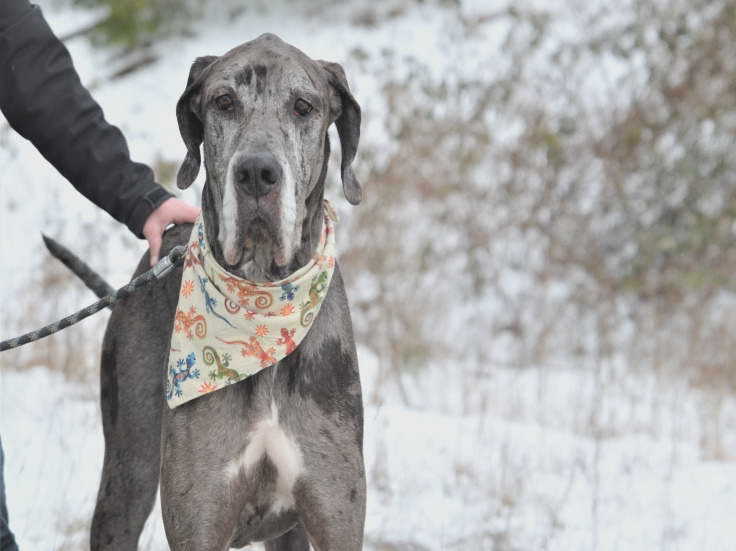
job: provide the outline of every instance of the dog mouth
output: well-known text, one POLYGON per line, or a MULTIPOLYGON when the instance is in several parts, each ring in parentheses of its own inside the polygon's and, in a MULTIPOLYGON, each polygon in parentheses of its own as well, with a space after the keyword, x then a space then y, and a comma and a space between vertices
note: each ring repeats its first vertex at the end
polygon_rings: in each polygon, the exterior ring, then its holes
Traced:
POLYGON ((246 237, 241 248, 231 247, 223 251, 224 261, 224 267, 229 271, 234 271, 241 267, 243 264, 252 260, 254 255, 254 243, 250 237, 246 237))
POLYGON ((249 262, 256 262, 265 271, 277 276, 285 272, 288 261, 283 243, 279 232, 276 226, 265 213, 256 212, 250 219, 250 223, 245 228, 241 225, 237 230, 236 238, 230 242, 230 246, 223 248, 223 266, 227 271, 234 272, 242 271, 249 262))

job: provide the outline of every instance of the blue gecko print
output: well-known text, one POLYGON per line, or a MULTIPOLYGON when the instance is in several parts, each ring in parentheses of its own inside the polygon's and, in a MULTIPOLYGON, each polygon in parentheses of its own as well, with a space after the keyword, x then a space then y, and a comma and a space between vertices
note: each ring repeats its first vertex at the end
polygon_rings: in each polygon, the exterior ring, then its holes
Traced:
POLYGON ((198 241, 200 250, 204 255, 206 248, 206 243, 204 237, 204 230, 203 223, 200 222, 198 225, 198 241))
POLYGON ((295 298, 295 293, 299 288, 299 286, 296 286, 289 282, 281 285, 282 293, 280 300, 283 301, 287 300, 291 301, 295 298))
POLYGON ((206 289, 206 285, 208 280, 198 275, 197 277, 199 281, 200 285, 200 289, 205 299, 205 308, 206 312, 211 314, 217 317, 225 322, 229 325, 234 328, 234 325, 226 318, 217 312, 216 312, 214 308, 217 304, 217 300, 210 296, 206 289))
POLYGON ((170 378, 166 382, 165 396, 166 400, 170 400, 173 395, 180 396, 184 393, 181 388, 181 384, 188 379, 198 379, 200 375, 199 369, 191 369, 196 363, 196 355, 192 352, 184 358, 179 358, 176 363, 176 367, 170 368, 169 372, 170 378))

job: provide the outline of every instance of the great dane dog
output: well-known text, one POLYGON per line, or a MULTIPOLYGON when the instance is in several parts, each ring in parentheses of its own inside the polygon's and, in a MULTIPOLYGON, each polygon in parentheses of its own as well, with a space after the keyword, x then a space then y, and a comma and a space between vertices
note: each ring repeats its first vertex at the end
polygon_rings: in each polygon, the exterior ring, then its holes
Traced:
MULTIPOLYGON (((101 395, 105 448, 104 465, 91 531, 92 550, 136 550, 141 531, 154 503, 159 481, 166 536, 175 551, 219 551, 263 540, 268 551, 308 551, 310 543, 317 551, 356 551, 362 548, 366 495, 362 442, 363 415, 359 373, 348 305, 339 267, 336 271, 321 309, 305 339, 290 356, 254 376, 170 410, 164 403, 163 380, 181 277, 179 272, 145 288, 115 305, 102 346, 101 395)), ((178 187, 187 188, 198 174, 203 146, 206 177, 202 198, 205 227, 215 259, 230 272, 253 281, 277 281, 308 262, 317 247, 323 221, 322 205, 329 154, 328 127, 335 122, 342 145, 341 171, 344 194, 353 205, 361 200, 361 189, 351 167, 359 141, 360 109, 338 64, 314 60, 272 34, 265 34, 218 57, 200 57, 193 63, 186 88, 177 104, 177 120, 188 152, 178 174, 178 187)), ((192 225, 177 226, 165 234, 162 253, 187 242, 192 225)), ((138 266, 136 275, 149 267, 147 254, 138 266)))

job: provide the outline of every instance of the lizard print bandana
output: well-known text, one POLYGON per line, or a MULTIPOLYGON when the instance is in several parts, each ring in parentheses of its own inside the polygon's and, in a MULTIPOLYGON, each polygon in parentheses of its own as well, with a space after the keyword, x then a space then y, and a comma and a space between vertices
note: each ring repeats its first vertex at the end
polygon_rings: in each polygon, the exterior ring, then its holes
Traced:
POLYGON ((294 351, 308 332, 319 311, 333 275, 335 264, 335 243, 334 224, 337 218, 331 206, 325 199, 323 228, 316 254, 309 263, 281 281, 257 284, 230 274, 215 261, 208 245, 201 215, 195 223, 188 243, 171 341, 164 392, 169 407, 173 408, 201 396, 242 380, 276 363, 294 351))

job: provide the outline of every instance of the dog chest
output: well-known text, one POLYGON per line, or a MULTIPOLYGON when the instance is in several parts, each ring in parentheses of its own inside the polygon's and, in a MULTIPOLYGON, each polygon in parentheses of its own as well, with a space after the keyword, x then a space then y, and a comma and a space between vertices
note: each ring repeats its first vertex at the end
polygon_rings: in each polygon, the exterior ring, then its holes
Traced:
POLYGON ((276 404, 271 402, 270 415, 256 422, 249 434, 248 442, 245 448, 239 455, 228 462, 225 468, 225 475, 232 482, 243 475, 247 480, 257 476, 266 464, 269 468, 269 478, 273 478, 268 485, 272 492, 271 501, 272 512, 276 513, 294 506, 293 488, 303 469, 302 453, 294 439, 279 422, 279 413, 276 404))

